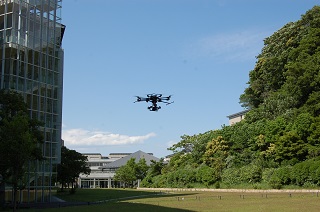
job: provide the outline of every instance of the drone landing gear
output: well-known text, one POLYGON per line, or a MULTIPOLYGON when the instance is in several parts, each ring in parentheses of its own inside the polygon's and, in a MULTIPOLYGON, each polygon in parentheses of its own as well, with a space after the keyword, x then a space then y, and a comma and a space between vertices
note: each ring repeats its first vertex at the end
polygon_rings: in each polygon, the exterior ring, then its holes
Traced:
POLYGON ((151 111, 157 111, 162 108, 161 107, 161 106, 150 106, 147 108, 151 111))

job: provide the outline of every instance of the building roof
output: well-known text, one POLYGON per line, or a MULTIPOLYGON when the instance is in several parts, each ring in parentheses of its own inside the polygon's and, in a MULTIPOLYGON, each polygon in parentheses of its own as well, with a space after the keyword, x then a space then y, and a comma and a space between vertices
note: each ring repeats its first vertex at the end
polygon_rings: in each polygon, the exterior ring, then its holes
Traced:
MULTIPOLYGON (((133 153, 111 153, 108 155, 130 155, 133 153)), ((152 153, 146 153, 152 155, 154 154, 152 153)))
POLYGON ((234 114, 232 114, 228 116, 226 116, 230 119, 241 116, 242 115, 246 114, 249 110, 245 110, 234 114))
POLYGON ((105 168, 117 168, 127 164, 126 163, 132 158, 135 158, 135 161, 136 163, 140 161, 139 160, 143 158, 146 160, 146 164, 149 166, 151 164, 151 160, 158 161, 160 159, 154 156, 144 152, 140 150, 136 152, 124 157, 119 159, 100 168, 104 169, 105 168))
POLYGON ((83 155, 101 155, 101 153, 80 153, 83 155))
POLYGON ((111 153, 108 155, 129 155, 133 153, 131 153, 111 153))

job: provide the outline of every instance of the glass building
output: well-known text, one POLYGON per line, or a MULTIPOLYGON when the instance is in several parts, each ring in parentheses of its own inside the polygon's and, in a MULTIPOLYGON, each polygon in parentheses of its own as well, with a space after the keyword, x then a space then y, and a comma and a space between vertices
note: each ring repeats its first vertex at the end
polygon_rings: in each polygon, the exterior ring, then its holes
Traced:
POLYGON ((61 22, 61 8, 62 0, 0 0, 0 89, 11 89, 20 92, 23 96, 28 107, 31 118, 35 118, 45 123, 43 130, 45 140, 41 146, 45 160, 29 162, 25 181, 26 189, 19 195, 22 202, 37 202, 50 201, 51 195, 51 188, 55 182, 56 176, 55 166, 60 162, 61 140, 62 102, 63 80, 63 59, 64 55, 62 47, 62 41, 65 27, 61 22))

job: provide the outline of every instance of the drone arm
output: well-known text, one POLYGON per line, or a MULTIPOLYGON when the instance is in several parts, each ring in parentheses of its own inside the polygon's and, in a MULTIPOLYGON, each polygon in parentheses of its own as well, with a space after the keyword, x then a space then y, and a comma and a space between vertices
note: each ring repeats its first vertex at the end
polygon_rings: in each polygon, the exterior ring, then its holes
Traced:
POLYGON ((137 100, 133 103, 138 102, 144 101, 148 102, 149 100, 149 98, 139 97, 141 96, 136 96, 137 98, 137 100))

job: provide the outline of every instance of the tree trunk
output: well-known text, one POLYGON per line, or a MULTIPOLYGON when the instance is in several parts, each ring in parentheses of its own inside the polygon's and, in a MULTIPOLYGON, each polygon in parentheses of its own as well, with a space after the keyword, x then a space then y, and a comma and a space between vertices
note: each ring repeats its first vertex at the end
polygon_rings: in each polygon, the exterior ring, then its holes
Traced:
POLYGON ((16 198, 17 192, 17 187, 15 184, 13 187, 13 201, 12 199, 13 203, 13 212, 16 212, 17 208, 17 203, 16 199, 18 198, 16 198))
POLYGON ((63 192, 64 188, 64 182, 62 182, 61 185, 61 192, 63 192))
POLYGON ((6 183, 2 182, 0 184, 0 211, 1 209, 2 208, 3 208, 5 204, 5 184, 6 183))

